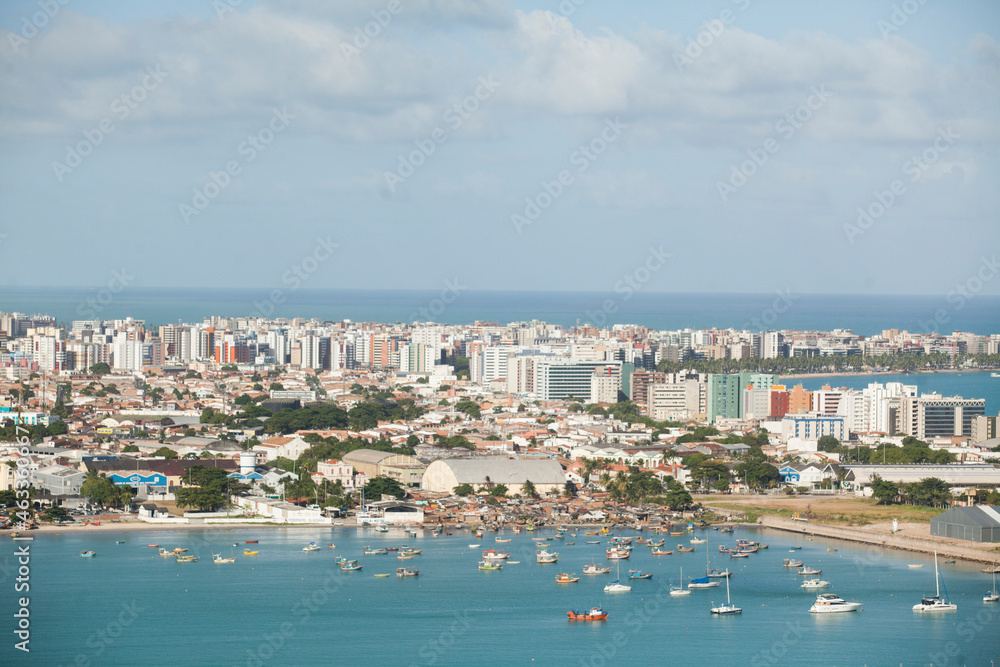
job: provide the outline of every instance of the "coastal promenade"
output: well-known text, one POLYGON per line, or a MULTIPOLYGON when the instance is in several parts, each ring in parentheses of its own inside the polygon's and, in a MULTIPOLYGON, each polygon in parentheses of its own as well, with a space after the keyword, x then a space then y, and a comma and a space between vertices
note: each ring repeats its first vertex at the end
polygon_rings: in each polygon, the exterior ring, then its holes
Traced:
POLYGON ((757 523, 762 526, 796 533, 826 537, 896 549, 905 550, 929 554, 936 552, 941 556, 996 565, 1000 565, 1000 552, 987 550, 992 549, 994 545, 985 545, 978 547, 956 544, 955 541, 941 542, 890 534, 869 532, 862 529, 827 525, 768 516, 761 516, 757 523))

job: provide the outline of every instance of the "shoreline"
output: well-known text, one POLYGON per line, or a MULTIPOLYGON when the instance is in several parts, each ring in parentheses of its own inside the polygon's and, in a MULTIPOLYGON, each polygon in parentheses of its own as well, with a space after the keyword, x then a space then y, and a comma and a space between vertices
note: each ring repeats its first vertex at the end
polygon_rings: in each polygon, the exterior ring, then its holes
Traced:
POLYGON ((873 372, 861 371, 826 373, 809 373, 785 375, 778 373, 780 379, 804 379, 828 377, 844 377, 867 376, 875 377, 882 376, 898 376, 902 375, 917 376, 925 376, 939 374, 981 373, 998 372, 996 369, 980 369, 937 369, 930 371, 917 371, 906 373, 901 373, 889 371, 879 371, 873 372))

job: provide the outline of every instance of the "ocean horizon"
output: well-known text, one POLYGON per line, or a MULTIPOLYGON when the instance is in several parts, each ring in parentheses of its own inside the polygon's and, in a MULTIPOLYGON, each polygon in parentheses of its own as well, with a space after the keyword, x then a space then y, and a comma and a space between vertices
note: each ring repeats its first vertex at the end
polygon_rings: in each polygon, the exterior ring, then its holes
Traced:
POLYGON ((943 295, 885 295, 768 293, 764 294, 716 293, 501 291, 470 290, 450 286, 438 290, 207 288, 128 287, 114 291, 106 287, 14 287, 0 289, 0 311, 53 316, 61 323, 91 319, 140 319, 150 326, 181 322, 196 323, 212 316, 322 319, 332 321, 400 322, 429 321, 456 326, 481 321, 499 323, 538 320, 566 327, 589 323, 602 328, 631 323, 656 330, 695 329, 779 330, 786 329, 829 331, 840 327, 868 337, 889 328, 924 333, 961 331, 984 335, 1000 332, 1000 296, 979 295, 959 303, 943 295))

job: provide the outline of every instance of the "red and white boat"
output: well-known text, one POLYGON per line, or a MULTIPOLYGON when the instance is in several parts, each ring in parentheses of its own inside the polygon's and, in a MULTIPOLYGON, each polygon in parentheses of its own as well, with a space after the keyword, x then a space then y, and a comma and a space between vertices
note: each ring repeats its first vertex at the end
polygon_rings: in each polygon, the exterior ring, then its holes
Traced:
POLYGON ((596 607, 586 611, 580 610, 568 610, 568 619, 572 621, 593 621, 606 620, 609 614, 600 608, 596 607))

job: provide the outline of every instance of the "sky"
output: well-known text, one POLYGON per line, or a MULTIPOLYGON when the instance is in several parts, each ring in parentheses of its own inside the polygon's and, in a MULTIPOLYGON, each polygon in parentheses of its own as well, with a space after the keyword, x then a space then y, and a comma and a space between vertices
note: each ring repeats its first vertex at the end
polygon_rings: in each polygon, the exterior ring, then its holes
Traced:
POLYGON ((282 287, 291 273, 307 288, 444 289, 453 280, 473 290, 611 291, 627 278, 647 292, 950 294, 957 288, 999 295, 1000 113, 1000 3, 926 0, 813 3, 749 0, 703 2, 579 0, 183 0, 167 3, 67 0, 7 0, 0 7, 0 286, 95 286, 121 284, 152 287, 282 287))

